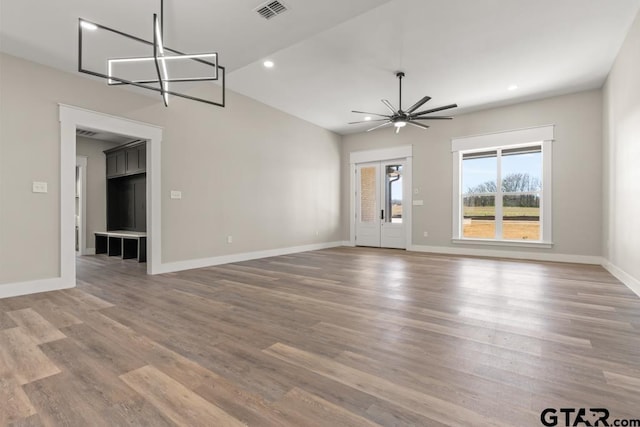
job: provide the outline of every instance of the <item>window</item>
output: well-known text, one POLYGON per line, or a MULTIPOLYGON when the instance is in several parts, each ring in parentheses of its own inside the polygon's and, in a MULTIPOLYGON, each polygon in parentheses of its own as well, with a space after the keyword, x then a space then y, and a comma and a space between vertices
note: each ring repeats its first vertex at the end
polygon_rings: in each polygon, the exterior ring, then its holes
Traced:
POLYGON ((455 242, 503 244, 551 245, 551 219, 550 198, 551 146, 553 127, 546 127, 507 132, 491 135, 454 139, 452 146, 454 161, 454 199, 453 238, 455 242))
POLYGON ((386 165, 385 176, 385 184, 387 187, 385 194, 386 212, 390 212, 390 215, 386 215, 385 221, 388 222, 401 224, 403 221, 403 187, 402 183, 403 165, 386 165))

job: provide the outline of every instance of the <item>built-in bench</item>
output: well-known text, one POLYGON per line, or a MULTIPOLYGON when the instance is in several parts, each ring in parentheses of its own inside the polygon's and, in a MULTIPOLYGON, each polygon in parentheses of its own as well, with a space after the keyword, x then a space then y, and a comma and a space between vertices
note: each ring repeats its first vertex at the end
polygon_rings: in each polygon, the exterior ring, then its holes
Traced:
POLYGON ((131 259, 135 258, 140 262, 146 262, 146 249, 147 238, 145 232, 122 231, 116 230, 117 231, 99 232, 95 232, 95 240, 96 254, 108 254, 108 256, 118 256, 124 259, 131 259))

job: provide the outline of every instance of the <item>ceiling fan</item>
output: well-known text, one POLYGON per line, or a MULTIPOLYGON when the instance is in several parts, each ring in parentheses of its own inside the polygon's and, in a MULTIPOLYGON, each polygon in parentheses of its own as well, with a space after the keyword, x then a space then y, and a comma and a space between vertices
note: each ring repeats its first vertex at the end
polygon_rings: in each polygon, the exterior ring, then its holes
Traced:
POLYGON ((426 120, 451 120, 453 117, 423 117, 428 114, 457 107, 457 104, 452 104, 424 111, 416 112, 419 108, 431 99, 429 96, 425 96, 407 110, 402 110, 402 79, 406 74, 403 72, 397 72, 396 75, 399 81, 399 108, 397 111, 388 100, 384 99, 381 102, 390 110, 391 114, 387 115, 353 110, 353 113, 365 114, 382 117, 382 119, 358 121, 348 123, 355 124, 373 122, 385 122, 367 130, 367 132, 393 124, 396 129, 396 134, 399 133, 400 129, 408 124, 417 127, 426 129, 430 127, 417 121, 426 120))

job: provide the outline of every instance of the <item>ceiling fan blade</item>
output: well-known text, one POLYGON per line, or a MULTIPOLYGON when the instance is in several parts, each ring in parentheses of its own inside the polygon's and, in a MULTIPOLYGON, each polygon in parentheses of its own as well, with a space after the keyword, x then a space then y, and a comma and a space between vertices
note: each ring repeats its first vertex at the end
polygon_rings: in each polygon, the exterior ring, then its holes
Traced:
POLYGON ((415 104, 409 108, 406 112, 408 114, 409 114, 416 110, 431 99, 431 97, 427 96, 425 96, 415 104))
POLYGON ((382 127, 390 125, 393 122, 389 121, 385 123, 384 123, 367 130, 367 132, 369 132, 382 127))
POLYGON ((452 117, 413 117, 409 119, 412 120, 451 120, 454 118, 452 117))
POLYGON ((383 117, 390 117, 392 116, 386 115, 375 113, 366 112, 353 110, 350 112, 354 113, 363 114, 373 115, 383 117))
POLYGON ((449 105, 448 105, 432 109, 423 111, 417 113, 413 113, 412 116, 416 117, 417 116, 423 115, 431 113, 448 109, 455 108, 457 107, 457 104, 451 104, 449 105))
POLYGON ((386 117, 385 119, 367 120, 362 121, 350 122, 347 124, 351 124, 368 123, 373 122, 388 121, 388 119, 386 117))
POLYGON ((422 123, 416 123, 409 121, 410 122, 406 122, 410 125, 424 129, 428 129, 429 127, 429 126, 421 124, 422 123))
POLYGON ((397 112, 389 101, 385 99, 381 99, 382 103, 394 114, 398 113, 397 112))

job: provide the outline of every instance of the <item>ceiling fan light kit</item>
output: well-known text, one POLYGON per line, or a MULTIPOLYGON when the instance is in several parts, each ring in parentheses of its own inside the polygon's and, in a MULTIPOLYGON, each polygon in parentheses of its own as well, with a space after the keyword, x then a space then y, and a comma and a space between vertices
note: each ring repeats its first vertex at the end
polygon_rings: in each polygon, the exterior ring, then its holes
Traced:
POLYGON ((417 121, 426 120, 451 120, 453 117, 444 117, 436 116, 424 117, 428 114, 437 112, 449 109, 456 108, 458 104, 451 104, 427 110, 415 112, 432 98, 426 95, 406 110, 402 110, 402 78, 405 77, 405 73, 400 71, 395 74, 399 81, 399 108, 397 109, 386 99, 381 100, 384 105, 388 108, 391 114, 389 115, 352 110, 353 113, 370 115, 382 117, 382 119, 358 121, 348 123, 351 124, 359 124, 374 121, 385 122, 367 130, 367 132, 380 128, 392 125, 396 128, 396 134, 400 132, 400 129, 408 125, 425 129, 430 127, 417 121))
POLYGON ((169 103, 169 95, 176 96, 225 108, 225 68, 218 64, 218 52, 188 54, 165 46, 164 41, 164 0, 160 0, 160 16, 153 14, 153 40, 149 41, 121 31, 82 18, 78 19, 78 72, 104 78, 109 86, 122 85, 130 85, 159 92, 166 107, 169 103), (137 55, 129 56, 125 54, 115 57, 109 55, 106 59, 106 73, 86 68, 84 58, 87 53, 84 49, 83 41, 88 35, 84 32, 94 32, 98 30, 104 30, 111 36, 124 38, 123 40, 132 41, 145 47, 150 52, 143 56, 137 55), (175 83, 215 82, 221 79, 221 91, 220 100, 206 99, 179 91, 174 88, 175 83), (176 64, 184 61, 192 61, 198 65, 203 72, 195 76, 181 77, 170 77, 169 72, 169 64, 176 64), (152 64, 153 72, 144 78, 126 78, 117 75, 116 69, 122 70, 135 64, 152 64))

